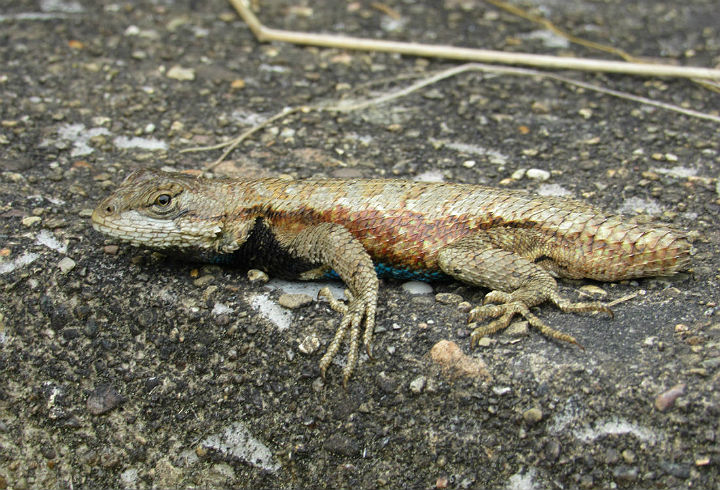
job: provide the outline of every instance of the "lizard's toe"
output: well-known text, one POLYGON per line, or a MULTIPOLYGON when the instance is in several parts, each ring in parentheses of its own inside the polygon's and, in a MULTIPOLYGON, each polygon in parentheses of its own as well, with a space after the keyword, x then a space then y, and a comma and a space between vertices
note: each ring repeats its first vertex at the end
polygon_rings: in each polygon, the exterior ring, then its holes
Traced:
POLYGON ((601 302, 579 302, 573 303, 559 295, 557 292, 553 292, 549 297, 550 301, 554 303, 561 311, 568 312, 602 312, 608 314, 611 318, 615 317, 613 311, 605 304, 601 302))
POLYGON ((493 305, 478 306, 474 308, 469 312, 468 317, 468 323, 473 322, 481 321, 490 318, 497 318, 505 313, 505 305, 497 305, 493 304, 493 305))
POLYGON ((318 295, 324 297, 330 301, 330 306, 335 310, 343 314, 340 324, 330 345, 319 363, 321 373, 324 378, 328 368, 339 351, 341 346, 347 338, 348 346, 347 360, 342 370, 344 386, 346 386, 358 362, 361 326, 365 323, 365 328, 363 338, 363 343, 369 356, 371 351, 372 334, 374 330, 375 303, 372 297, 354 296, 346 291, 349 298, 348 305, 335 299, 327 288, 323 288, 318 295))
POLYGON ((527 307, 524 303, 518 301, 514 301, 498 305, 488 305, 476 308, 470 312, 470 316, 475 320, 491 317, 500 317, 488 324, 475 328, 471 335, 471 345, 476 345, 480 338, 486 335, 494 333, 507 327, 515 313, 525 317, 531 315, 527 307))
POLYGON ((500 304, 507 303, 512 301, 512 294, 497 290, 493 290, 486 295, 483 300, 483 306, 489 303, 500 304))
MULTIPOLYGON (((323 288, 319 290, 318 295, 317 294, 318 299, 323 298, 328 301, 331 308, 335 311, 344 315, 347 313, 347 305, 341 301, 335 298, 328 286, 323 288)), ((348 291, 346 291, 346 295, 351 299, 352 297, 348 291)))
POLYGON ((533 327, 537 329, 544 335, 551 338, 581 346, 574 337, 559 331, 547 325, 536 316, 530 312, 528 307, 522 301, 513 301, 500 305, 495 305, 479 307, 472 310, 470 314, 474 318, 500 317, 486 325, 476 327, 471 334, 471 345, 475 346, 481 337, 494 333, 507 327, 516 314, 522 316, 533 327))

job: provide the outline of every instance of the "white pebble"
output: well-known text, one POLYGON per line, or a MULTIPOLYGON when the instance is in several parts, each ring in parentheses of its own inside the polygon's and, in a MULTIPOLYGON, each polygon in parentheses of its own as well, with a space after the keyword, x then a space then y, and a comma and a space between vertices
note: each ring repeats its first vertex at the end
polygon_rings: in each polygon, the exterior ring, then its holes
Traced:
POLYGON ((520 180, 524 178, 526 174, 527 170, 528 169, 522 168, 520 168, 512 173, 511 175, 511 179, 516 180, 520 180))
POLYGON ((425 294, 431 294, 433 291, 432 287, 427 283, 419 281, 409 281, 402 284, 402 288, 407 292, 414 295, 425 294))
POLYGON ((298 347, 298 349, 302 354, 309 355, 313 353, 317 350, 320 345, 320 341, 317 336, 313 335, 307 335, 301 342, 298 347))
POLYGON ((550 172, 546 171, 547 170, 533 168, 526 171, 526 175, 528 179, 539 181, 547 181, 550 177, 550 172))
POLYGON ((409 388, 412 393, 417 394, 421 393, 425 387, 426 383, 426 376, 420 376, 410 381, 409 388))
POLYGON ((178 65, 175 65, 168 70, 166 74, 167 77, 170 78, 183 81, 190 81, 195 79, 195 73, 193 69, 189 68, 184 68, 178 65))
POLYGON ((70 258, 66 257, 64 258, 58 262, 58 267, 60 268, 61 272, 65 274, 69 272, 76 266, 76 262, 70 258))

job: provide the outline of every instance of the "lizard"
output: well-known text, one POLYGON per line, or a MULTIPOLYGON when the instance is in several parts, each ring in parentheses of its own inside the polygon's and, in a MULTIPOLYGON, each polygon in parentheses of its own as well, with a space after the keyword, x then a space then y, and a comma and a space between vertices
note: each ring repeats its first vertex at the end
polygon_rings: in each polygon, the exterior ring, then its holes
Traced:
POLYGON ((686 235, 662 224, 635 224, 620 215, 606 214, 581 201, 470 184, 428 183, 386 179, 310 179, 306 180, 209 178, 140 168, 130 173, 114 192, 98 204, 91 217, 94 229, 131 244, 214 263, 240 263, 283 277, 311 280, 337 276, 347 285, 347 303, 335 299, 326 287, 320 293, 341 316, 340 324, 319 364, 322 377, 345 342, 349 343, 347 359, 342 371, 345 386, 357 364, 361 330, 365 350, 371 355, 380 274, 428 281, 447 278, 490 290, 482 304, 470 309, 471 344, 508 326, 517 314, 547 337, 579 345, 575 338, 547 325, 529 310, 547 300, 565 312, 603 312, 612 316, 612 310, 602 302, 571 302, 559 294, 556 278, 589 279, 603 281, 670 275, 689 268, 692 246, 686 235))

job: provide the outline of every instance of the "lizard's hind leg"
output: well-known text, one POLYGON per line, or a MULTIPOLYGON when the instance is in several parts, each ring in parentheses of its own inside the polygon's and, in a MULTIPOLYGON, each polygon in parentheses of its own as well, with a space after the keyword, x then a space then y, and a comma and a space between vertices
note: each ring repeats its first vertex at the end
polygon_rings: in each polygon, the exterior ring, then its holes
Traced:
POLYGON ((557 290, 557 283, 547 270, 520 254, 494 246, 490 236, 484 232, 478 232, 457 241, 441 249, 438 255, 439 264, 443 272, 469 284, 490 288, 491 292, 486 295, 482 306, 475 307, 469 314, 469 322, 493 318, 497 318, 488 324, 474 329, 471 338, 473 345, 484 335, 496 332, 507 327, 516 314, 525 318, 530 324, 548 337, 567 342, 578 344, 574 337, 558 331, 544 323, 528 310, 529 308, 549 300, 563 311, 581 312, 600 311, 611 313, 608 307, 601 303, 573 303, 560 296, 557 290))

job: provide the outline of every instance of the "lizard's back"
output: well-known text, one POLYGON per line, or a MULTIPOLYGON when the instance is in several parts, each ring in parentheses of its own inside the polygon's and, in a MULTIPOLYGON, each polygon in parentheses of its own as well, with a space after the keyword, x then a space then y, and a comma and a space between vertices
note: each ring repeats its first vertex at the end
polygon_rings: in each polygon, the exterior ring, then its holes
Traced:
POLYGON ((554 197, 535 196, 522 192, 468 184, 424 183, 395 180, 297 180, 265 179, 245 182, 242 201, 246 207, 248 200, 265 203, 267 218, 277 224, 286 221, 311 223, 332 221, 349 229, 377 261, 418 270, 437 270, 437 252, 443 247, 472 233, 482 233, 498 248, 516 249, 526 243, 532 243, 533 259, 551 259, 560 275, 605 280, 672 274, 689 266, 691 245, 686 238, 664 226, 634 224, 619 216, 607 215, 580 201, 554 197))

